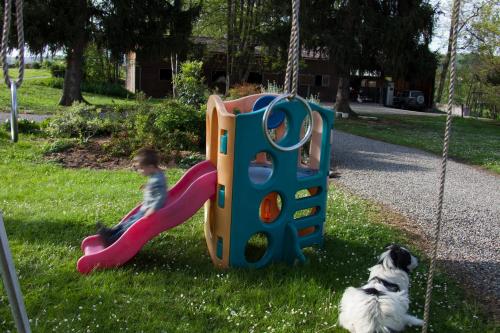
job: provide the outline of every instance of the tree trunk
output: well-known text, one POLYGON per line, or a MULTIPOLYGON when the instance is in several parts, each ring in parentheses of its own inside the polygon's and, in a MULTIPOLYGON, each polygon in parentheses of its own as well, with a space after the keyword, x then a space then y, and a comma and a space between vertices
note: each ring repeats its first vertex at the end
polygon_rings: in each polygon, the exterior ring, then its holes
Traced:
POLYGON ((83 57, 86 41, 83 33, 73 42, 73 47, 69 47, 67 52, 66 61, 67 62, 65 75, 63 89, 63 94, 59 103, 59 105, 70 106, 75 102, 80 102, 84 101, 81 91, 81 85, 83 73, 83 57))
POLYGON ((348 75, 344 75, 339 77, 339 79, 336 97, 336 102, 334 107, 337 112, 348 113, 352 117, 357 117, 357 115, 350 107, 350 92, 349 94, 350 79, 348 75))
POLYGON ((234 27, 235 5, 235 0, 227 0, 227 39, 226 62, 226 88, 225 95, 228 95, 229 93, 230 86, 232 82, 233 60, 233 43, 234 27))
POLYGON ((440 75, 437 93, 435 101, 437 103, 441 103, 441 100, 445 83, 448 72, 448 69, 450 62, 452 45, 453 25, 450 26, 449 34, 449 38, 448 43, 447 52, 443 61, 442 65, 442 69, 440 75))

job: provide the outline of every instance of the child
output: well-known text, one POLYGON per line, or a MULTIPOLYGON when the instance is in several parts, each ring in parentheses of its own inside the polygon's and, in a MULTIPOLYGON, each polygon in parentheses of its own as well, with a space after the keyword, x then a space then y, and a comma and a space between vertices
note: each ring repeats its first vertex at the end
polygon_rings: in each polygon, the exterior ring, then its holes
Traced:
POLYGON ((126 230, 136 222, 143 217, 149 216, 164 206, 167 194, 167 189, 165 176, 162 170, 158 167, 159 161, 158 154, 154 149, 142 148, 137 153, 134 159, 134 165, 141 174, 148 177, 147 183, 140 188, 144 190, 144 200, 139 210, 134 214, 112 228, 108 228, 97 222, 98 232, 106 246, 113 244, 126 230))

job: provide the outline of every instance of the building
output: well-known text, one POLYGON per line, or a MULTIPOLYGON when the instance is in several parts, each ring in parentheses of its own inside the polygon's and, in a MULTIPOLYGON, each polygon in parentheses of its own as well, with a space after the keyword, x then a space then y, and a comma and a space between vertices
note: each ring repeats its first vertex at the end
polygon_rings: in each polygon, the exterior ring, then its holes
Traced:
MULTIPOLYGON (((126 88, 132 92, 141 91, 152 97, 161 98, 172 94, 172 67, 170 57, 142 58, 140 54, 131 53, 127 54, 127 73, 126 88)), ((335 101, 338 83, 338 78, 334 65, 329 61, 328 57, 318 52, 303 51, 301 57, 301 65, 299 77, 299 95, 307 97, 314 96, 322 101, 329 102, 335 101)), ((351 100, 384 104, 386 91, 391 86, 397 91, 412 89, 424 91, 427 106, 431 107, 434 88, 434 82, 413 82, 402 80, 395 80, 394 84, 387 84, 393 79, 389 77, 382 77, 379 72, 360 73, 356 71, 351 74, 351 100)), ((203 37, 196 37, 192 40, 198 48, 203 49, 204 66, 204 75, 208 86, 215 91, 225 91, 226 69, 226 46, 224 41, 203 37)), ((248 83, 266 85, 270 82, 282 86, 284 79, 284 72, 273 72, 268 70, 260 50, 257 46, 254 61, 249 74, 248 83)))

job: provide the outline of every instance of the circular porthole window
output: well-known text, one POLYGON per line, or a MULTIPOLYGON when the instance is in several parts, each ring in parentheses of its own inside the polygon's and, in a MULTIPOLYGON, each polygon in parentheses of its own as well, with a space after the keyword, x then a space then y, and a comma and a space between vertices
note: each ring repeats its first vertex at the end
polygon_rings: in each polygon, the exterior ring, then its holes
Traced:
POLYGON ((265 255, 267 251, 269 246, 269 242, 268 235, 263 232, 258 232, 251 237, 248 241, 245 247, 245 259, 250 263, 255 263, 261 260, 265 255))
POLYGON ((273 173, 274 167, 273 159, 271 155, 267 152, 263 151, 256 154, 255 158, 251 161, 249 165, 248 170, 249 177, 252 183, 257 184, 263 184, 267 182, 271 177, 273 173))
POLYGON ((280 195, 276 192, 271 192, 263 198, 259 207, 259 215, 262 222, 267 223, 274 223, 279 216, 281 212, 282 206, 282 199, 280 195))

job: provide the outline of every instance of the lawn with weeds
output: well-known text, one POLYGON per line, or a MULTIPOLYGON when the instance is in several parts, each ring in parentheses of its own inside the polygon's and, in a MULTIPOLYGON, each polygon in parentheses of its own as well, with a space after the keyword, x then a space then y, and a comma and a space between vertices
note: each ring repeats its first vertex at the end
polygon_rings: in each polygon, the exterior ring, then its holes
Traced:
MULTIPOLYGON (((28 80, 38 78, 46 78, 51 77, 51 73, 49 69, 44 69, 42 68, 38 69, 34 69, 30 68, 24 70, 24 79, 28 80)), ((9 68, 9 76, 14 79, 18 78, 19 73, 19 69, 17 68, 9 68)), ((3 82, 3 71, 1 71, 0 74, 0 78, 3 82)))
MULTIPOLYGON (((65 107, 57 105, 62 95, 62 89, 58 89, 37 84, 39 78, 50 77, 50 73, 46 70, 42 69, 30 69, 25 71, 25 79, 22 84, 17 93, 18 99, 18 107, 20 112, 24 112, 40 114, 51 114, 65 109, 65 107)), ((82 93, 85 100, 91 104, 100 106, 127 105, 132 105, 136 103, 136 99, 128 99, 88 93, 82 93)), ((10 90, 3 84, 0 88, 0 112, 10 112, 10 105, 11 101, 10 90)), ((10 73, 13 77, 17 77, 17 69, 11 69, 10 73)))
MULTIPOLYGON (((368 268, 376 263, 376 257, 389 242, 411 243, 409 237, 396 229, 380 224, 381 217, 374 205, 332 187, 329 194, 324 247, 320 250, 307 250, 308 264, 293 267, 277 263, 261 270, 241 269, 218 270, 212 264, 208 255, 203 232, 203 209, 184 224, 160 235, 145 246, 135 258, 122 267, 82 276, 76 270, 76 262, 81 255, 80 244, 84 237, 94 232, 97 219, 111 226, 142 198, 139 188, 145 179, 132 171, 102 171, 86 169, 64 169, 56 164, 46 162, 42 156, 45 140, 35 137, 23 136, 18 144, 10 144, 4 131, 0 136, 0 203, 33 332, 343 332, 337 327, 338 303, 344 289, 350 285, 361 286, 368 277, 368 268)), ((476 302, 465 297, 460 288, 443 274, 437 274, 432 309, 431 332, 495 332, 494 324, 481 314, 476 302)), ((425 260, 412 276, 410 312, 421 318, 423 311, 427 265, 425 260)), ((5 291, 0 287, 0 332, 15 331, 5 291)), ((169 169, 169 183, 173 184, 185 171, 180 169, 169 169)), ((415 327, 407 332, 420 332, 415 327)))
MULTIPOLYGON (((378 120, 352 119, 338 119, 334 128, 350 133, 395 144, 418 148, 441 156, 445 122, 446 117, 412 116, 377 116, 378 120)), ((460 118, 454 117, 452 123, 452 128, 449 152, 449 156, 463 162, 480 166, 500 174, 500 121, 483 120, 468 118, 460 118)))

